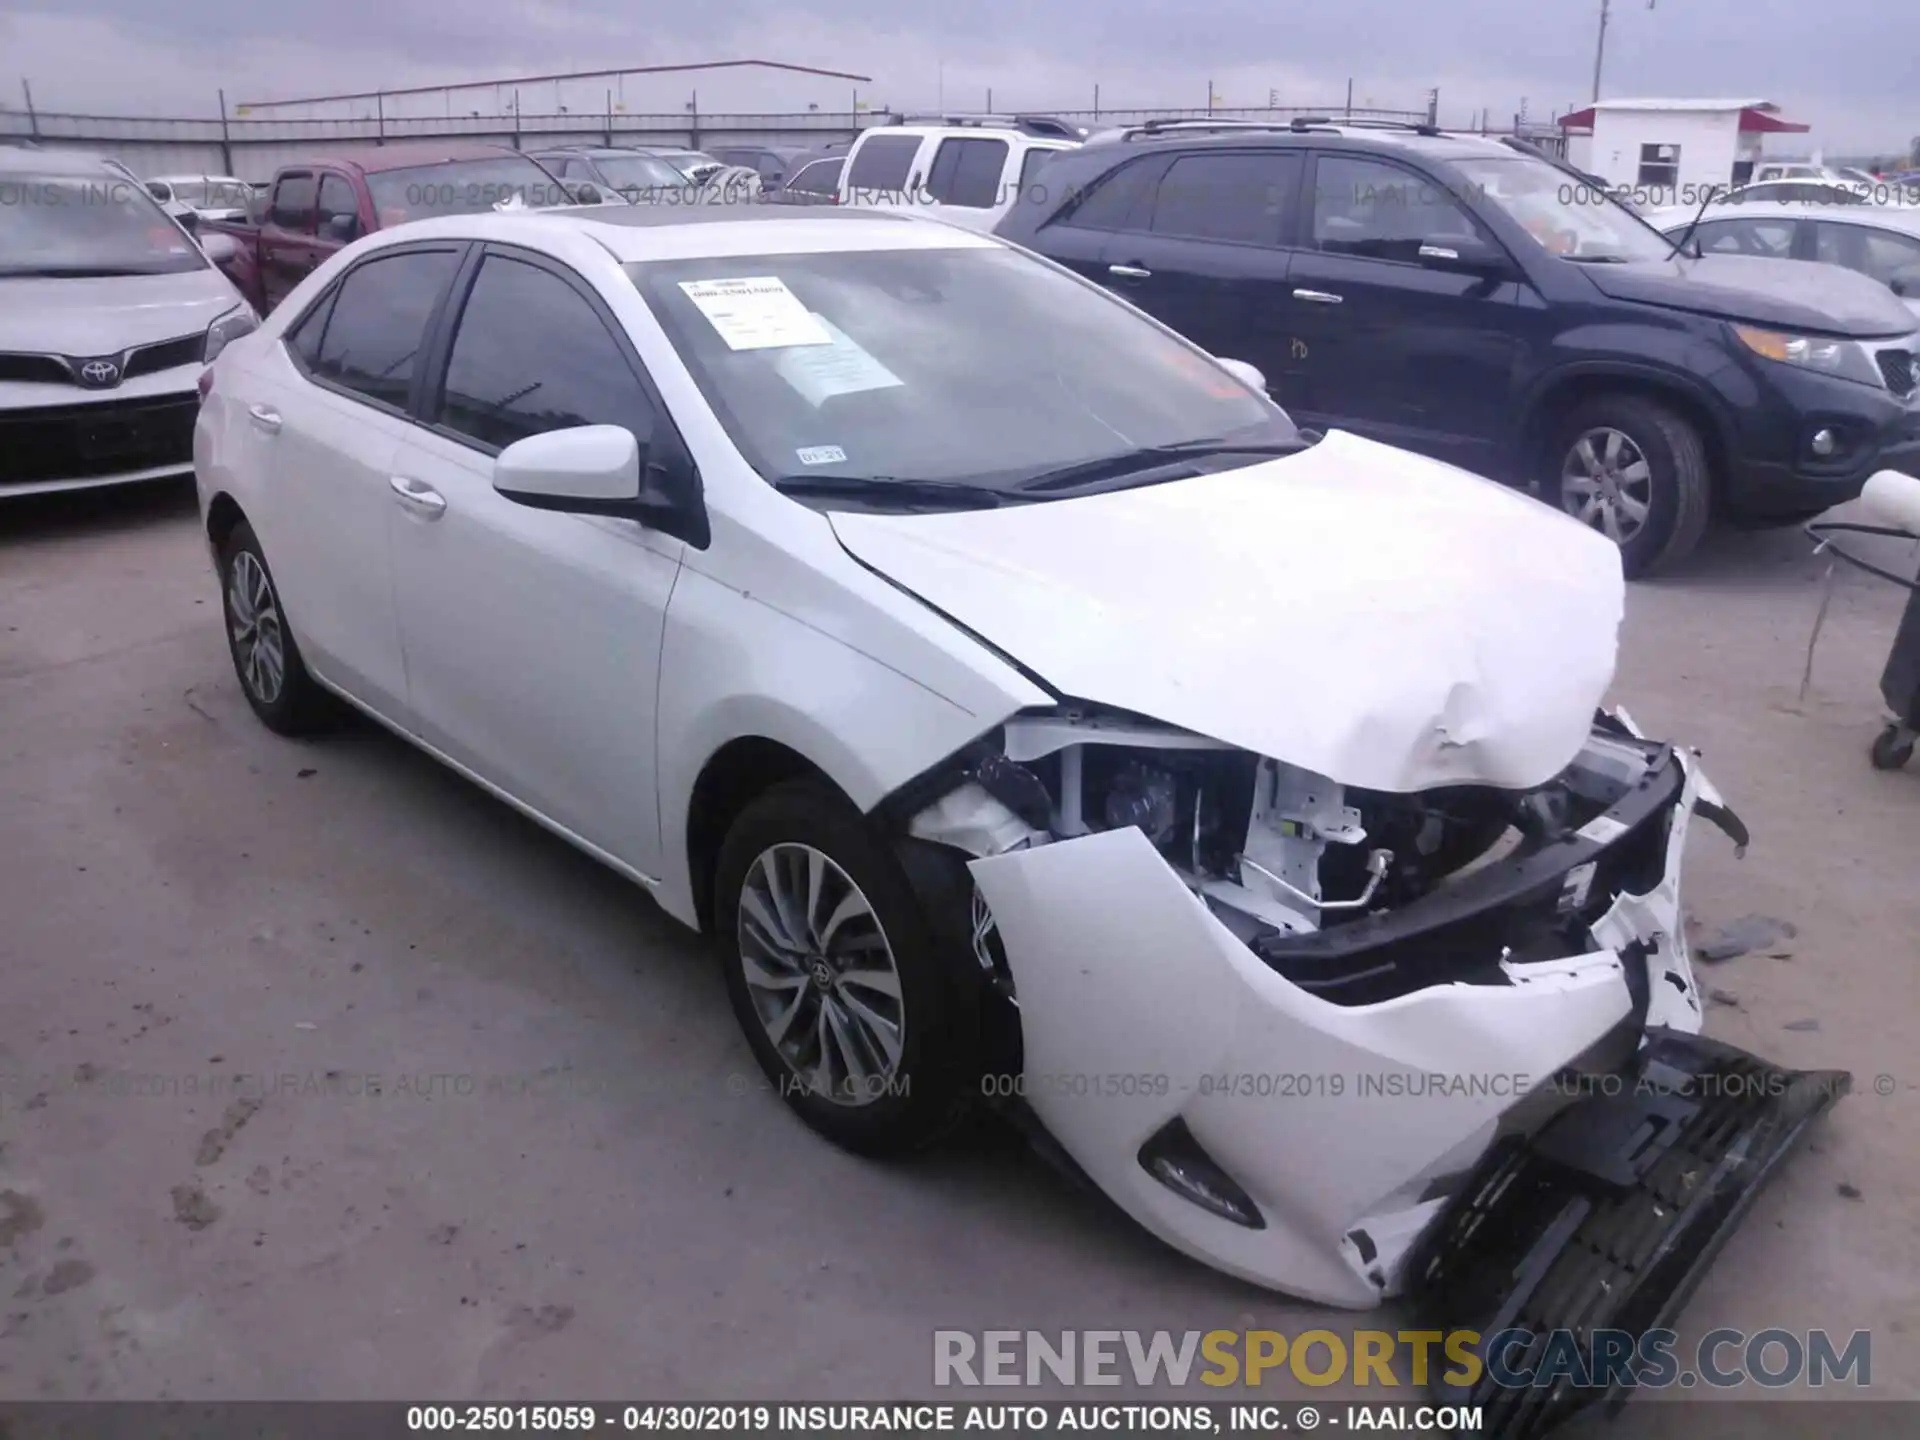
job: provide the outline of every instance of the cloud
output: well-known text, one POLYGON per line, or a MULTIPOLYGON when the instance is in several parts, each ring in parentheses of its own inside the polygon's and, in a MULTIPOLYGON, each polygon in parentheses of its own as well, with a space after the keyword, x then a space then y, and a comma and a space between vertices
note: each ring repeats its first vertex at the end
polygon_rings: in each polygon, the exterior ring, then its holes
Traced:
MULTIPOLYGON (((1228 105, 1336 103, 1352 78, 1356 102, 1416 109, 1437 85, 1444 122, 1462 124, 1483 108, 1505 121, 1523 104, 1540 119, 1589 98, 1598 4, 1542 6, 1535 0, 1343 0, 1335 6, 1276 6, 1269 0, 1223 0, 1172 10, 1161 0, 898 0, 877 6, 836 0, 703 0, 699 6, 634 8, 630 0, 467 0, 457 11, 436 0, 330 0, 326 6, 274 6, 243 0, 15 0, 0 27, 0 54, 32 81, 40 108, 210 115, 216 86, 233 98, 351 91, 620 64, 654 64, 755 56, 873 75, 872 99, 906 107, 983 103, 990 88, 997 107, 1087 108, 1098 84, 1103 107, 1203 107, 1210 80, 1228 105)), ((1828 0, 1816 9, 1695 0, 1649 8, 1615 3, 1605 64, 1608 95, 1763 95, 1815 127, 1814 141, 1836 149, 1901 147, 1920 125, 1908 102, 1915 74, 1909 46, 1894 41, 1880 0, 1828 0)), ((754 108, 715 77, 701 77, 701 106, 754 108)))

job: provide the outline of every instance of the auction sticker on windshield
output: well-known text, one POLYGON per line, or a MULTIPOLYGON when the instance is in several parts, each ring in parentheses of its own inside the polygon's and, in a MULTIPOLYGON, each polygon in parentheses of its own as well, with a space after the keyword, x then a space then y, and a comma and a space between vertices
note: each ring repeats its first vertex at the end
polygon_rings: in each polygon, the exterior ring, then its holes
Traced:
POLYGON ((779 278, 765 276, 682 282, 679 286, 730 348, 737 351, 798 346, 831 345, 834 339, 779 278))

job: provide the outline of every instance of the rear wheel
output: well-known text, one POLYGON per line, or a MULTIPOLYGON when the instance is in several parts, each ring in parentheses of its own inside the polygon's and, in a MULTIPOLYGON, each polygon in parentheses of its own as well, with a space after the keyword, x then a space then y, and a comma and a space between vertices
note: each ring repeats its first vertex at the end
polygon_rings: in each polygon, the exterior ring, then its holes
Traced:
POLYGON ((760 1067, 786 1101, 815 1131, 848 1150, 871 1155, 896 1154, 926 1146, 950 1128, 966 1100, 965 1080, 978 1069, 966 977, 928 916, 900 861, 845 799, 819 782, 781 784, 747 806, 722 843, 715 876, 714 922, 730 1001, 760 1067))
POLYGON ((325 729, 340 717, 338 702, 309 675, 285 614, 258 539, 245 521, 236 526, 221 551, 220 570, 230 654, 244 695, 260 720, 278 734, 293 736, 325 729))
POLYGON ((1556 429, 1550 452, 1555 469, 1550 482, 1552 496, 1567 513, 1605 535, 1620 547, 1623 570, 1630 579, 1650 574, 1679 562, 1697 548, 1711 514, 1711 479, 1704 442, 1690 422, 1664 405, 1634 394, 1599 395, 1574 407, 1556 429))

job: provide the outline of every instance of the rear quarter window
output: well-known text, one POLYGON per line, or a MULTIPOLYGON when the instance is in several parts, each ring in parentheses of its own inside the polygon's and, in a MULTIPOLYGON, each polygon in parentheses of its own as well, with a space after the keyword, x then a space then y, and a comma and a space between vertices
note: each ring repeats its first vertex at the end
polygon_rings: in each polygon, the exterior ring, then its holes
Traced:
POLYGON ((921 143, 918 135, 869 135, 857 146, 848 175, 848 186, 855 191, 897 192, 905 190, 911 169, 921 143))
MULTIPOLYGON (((1059 209, 1049 224, 1061 224, 1093 230, 1119 230, 1128 228, 1140 206, 1158 162, 1150 157, 1129 161, 1093 181, 1079 195, 1052 195, 1047 199, 1059 209)), ((1033 192, 1053 189, 1046 181, 1036 181, 1033 192)))

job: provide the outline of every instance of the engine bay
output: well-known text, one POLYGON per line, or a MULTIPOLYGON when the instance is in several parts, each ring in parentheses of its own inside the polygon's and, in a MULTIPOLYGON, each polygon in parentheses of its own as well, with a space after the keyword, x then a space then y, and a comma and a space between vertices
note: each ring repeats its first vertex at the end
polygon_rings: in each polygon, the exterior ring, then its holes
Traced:
MULTIPOLYGON (((958 784, 912 818, 911 834, 983 856, 1134 826, 1218 920, 1265 962, 1294 982, 1337 1003, 1365 1004, 1437 982, 1510 984, 1508 965, 1560 959, 1598 949, 1590 930, 1623 894, 1642 894, 1659 885, 1682 774, 1670 746, 1640 738, 1627 724, 1601 711, 1583 749, 1558 776, 1531 790, 1465 784, 1406 794, 1366 790, 1138 717, 1072 709, 1018 717, 959 764, 958 784)), ((976 899, 973 927, 975 957, 1012 993, 989 915, 976 899)))

